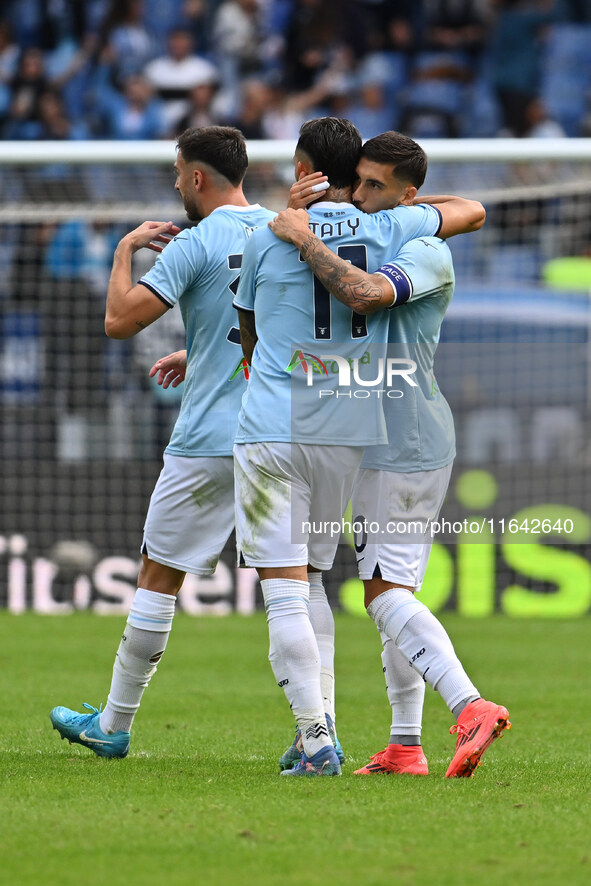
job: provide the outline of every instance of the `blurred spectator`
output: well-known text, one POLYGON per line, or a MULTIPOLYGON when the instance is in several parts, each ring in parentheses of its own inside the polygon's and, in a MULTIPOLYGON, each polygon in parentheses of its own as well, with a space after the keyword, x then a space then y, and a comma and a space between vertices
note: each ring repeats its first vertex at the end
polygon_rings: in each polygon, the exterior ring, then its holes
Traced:
POLYGON ((428 53, 423 53, 418 59, 411 73, 410 83, 403 91, 401 129, 413 138, 453 138, 459 135, 460 115, 464 106, 464 88, 472 79, 473 75, 471 69, 462 59, 461 55, 428 53))
POLYGON ((38 113, 39 117, 38 128, 34 136, 38 139, 51 140, 63 140, 70 139, 74 140, 85 139, 89 137, 88 128, 81 122, 74 122, 67 116, 63 100, 59 92, 53 89, 48 89, 39 96, 38 113))
POLYGON ((338 24, 339 19, 334 0, 295 0, 287 31, 283 61, 285 85, 289 92, 301 92, 310 89, 330 64, 332 53, 338 44, 339 31, 338 24))
POLYGON ((161 101, 155 98, 153 88, 142 74, 132 74, 124 80, 122 93, 112 89, 105 92, 102 103, 102 118, 104 122, 103 136, 112 139, 153 139, 161 137, 165 134, 164 110, 161 101))
POLYGON ((221 122, 214 106, 214 102, 218 88, 217 82, 213 80, 194 87, 188 92, 188 100, 189 104, 188 111, 180 120, 173 134, 176 135, 188 128, 215 125, 221 122))
POLYGON ((45 253, 47 246, 55 232, 55 225, 45 222, 37 225, 23 224, 18 227, 17 245, 11 262, 10 285, 10 297, 12 301, 22 307, 44 310, 48 303, 48 280, 45 268, 45 253))
POLYGON ((259 73, 262 66, 262 58, 264 30, 261 18, 263 9, 261 0, 227 0, 218 7, 213 24, 213 47, 218 63, 229 58, 236 64, 236 75, 259 73))
POLYGON ((25 139, 34 138, 39 122, 39 98, 49 85, 46 76, 43 52, 38 47, 31 47, 23 50, 19 58, 16 73, 10 83, 11 96, 4 136, 9 139, 25 139))
POLYGON ((384 85, 379 81, 369 80, 360 84, 354 94, 354 99, 347 116, 357 127, 363 139, 369 139, 386 131, 394 128, 395 116, 393 109, 389 106, 384 85))
POLYGON ((539 98, 534 98, 526 105, 524 113, 525 123, 525 136, 531 138, 558 138, 565 137, 566 133, 560 123, 552 118, 543 102, 539 98))
POLYGON ((114 85, 121 87, 122 83, 129 75, 141 72, 145 66, 155 56, 155 47, 144 23, 144 0, 111 0, 111 6, 103 23, 101 43, 103 47, 100 56, 100 63, 109 68, 114 85))
POLYGON ((164 103, 164 112, 167 129, 171 132, 177 131, 178 123, 188 111, 189 104, 188 97, 189 90, 201 85, 215 83, 218 78, 217 69, 211 62, 193 53, 193 38, 187 30, 175 29, 169 34, 167 43, 168 49, 167 54, 153 60, 146 66, 144 73, 148 81, 154 88, 164 103))
POLYGON ((404 53, 410 53, 416 50, 419 42, 420 33, 421 11, 419 4, 413 3, 413 0, 398 0, 394 4, 384 3, 385 11, 384 32, 387 36, 387 43, 386 47, 394 51, 404 53))
POLYGON ((253 78, 243 81, 241 86, 238 116, 233 119, 232 124, 242 131, 246 139, 262 140, 269 137, 265 117, 272 104, 272 91, 264 80, 253 78))
POLYGON ((261 0, 227 0, 218 7, 214 20, 212 37, 214 54, 220 73, 221 83, 225 99, 224 103, 227 116, 234 116, 237 111, 237 105, 240 81, 243 77, 261 73, 264 65, 265 46, 261 0))
POLYGON ((104 360, 106 339, 104 335, 104 303, 113 254, 118 239, 111 227, 101 223, 72 220, 58 226, 49 241, 45 257, 45 272, 48 276, 52 290, 51 308, 46 315, 47 366, 50 386, 64 399, 63 409, 84 412, 101 404, 104 396, 104 360))
POLYGON ((9 108, 11 96, 10 88, 10 84, 15 75, 18 62, 19 51, 17 46, 12 41, 11 29, 7 20, 0 20, 0 123, 2 122, 9 108))
POLYGON ((460 52, 472 58, 479 56, 485 45, 490 27, 490 9, 488 0, 423 0, 424 30, 424 49, 437 52, 460 52))
POLYGON ((531 100, 539 95, 542 39, 544 27, 559 19, 559 9, 556 0, 490 0, 497 11, 497 17, 490 40, 490 54, 491 80, 503 112, 504 126, 508 133, 517 136, 524 136, 526 132, 525 110, 531 100))

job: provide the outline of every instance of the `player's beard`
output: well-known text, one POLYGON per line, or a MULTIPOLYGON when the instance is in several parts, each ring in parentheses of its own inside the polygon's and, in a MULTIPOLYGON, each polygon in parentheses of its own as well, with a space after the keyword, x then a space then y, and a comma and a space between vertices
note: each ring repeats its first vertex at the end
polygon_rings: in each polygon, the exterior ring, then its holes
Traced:
POLYGON ((187 217, 192 224, 198 224, 202 220, 203 216, 201 216, 197 207, 196 203, 191 203, 187 201, 183 201, 187 217))

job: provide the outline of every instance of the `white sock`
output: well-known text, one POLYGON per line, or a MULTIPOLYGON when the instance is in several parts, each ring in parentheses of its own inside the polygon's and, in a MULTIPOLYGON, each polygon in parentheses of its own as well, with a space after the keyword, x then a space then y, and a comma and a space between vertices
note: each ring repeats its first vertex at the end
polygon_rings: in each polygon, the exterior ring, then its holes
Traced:
POLYGON ((334 666, 335 633, 333 613, 329 604, 323 584, 323 577, 321 572, 312 572, 308 574, 310 590, 308 608, 311 623, 317 641, 320 658, 320 683, 325 711, 335 723, 334 666))
POLYGON ((305 582, 288 579, 264 579, 261 583, 266 608, 270 642, 269 658, 277 683, 284 691, 302 734, 304 752, 310 757, 330 742, 324 714, 324 708, 320 686, 320 656, 308 612, 309 584, 305 582))
POLYGON ((416 738, 419 745, 422 728, 422 718, 425 689, 425 683, 421 677, 409 664, 408 660, 404 654, 386 634, 381 633, 383 645, 382 660, 387 689, 388 698, 392 711, 392 723, 389 743, 404 744, 403 737, 416 738))
POLYGON ((136 592, 114 665, 111 686, 106 706, 100 717, 100 728, 107 734, 119 731, 129 732, 140 704, 143 693, 156 669, 166 647, 174 616, 176 597, 139 588, 136 592))
POLYGON ((426 606, 418 601, 410 591, 398 588, 392 588, 374 599, 367 610, 381 632, 390 637, 404 654, 411 665, 431 687, 439 692, 450 710, 463 700, 479 698, 479 693, 469 679, 456 655, 450 639, 443 627, 426 606))

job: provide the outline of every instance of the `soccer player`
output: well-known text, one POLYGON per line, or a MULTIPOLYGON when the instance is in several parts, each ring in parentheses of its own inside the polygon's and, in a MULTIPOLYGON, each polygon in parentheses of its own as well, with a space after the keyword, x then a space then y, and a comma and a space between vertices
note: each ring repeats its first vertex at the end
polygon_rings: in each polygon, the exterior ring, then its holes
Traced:
MULTIPOLYGON (((266 224, 273 214, 258 205, 249 205, 241 187, 248 163, 244 136, 235 128, 214 126, 187 130, 178 137, 175 187, 180 194, 189 219, 200 223, 182 231, 170 222, 145 222, 122 239, 115 252, 106 305, 105 327, 109 337, 128 339, 179 303, 187 335, 186 381, 179 415, 164 455, 164 465, 152 495, 145 523, 138 586, 117 654, 107 703, 103 713, 85 704, 93 713, 84 715, 60 706, 51 711, 51 721, 62 737, 81 744, 103 757, 124 757, 128 753, 131 727, 143 694, 165 650, 174 615, 176 598, 186 574, 211 575, 234 524, 233 464, 232 449, 240 402, 245 386, 243 374, 230 380, 242 356, 233 301, 244 247, 253 230, 266 224), (137 250, 152 244, 160 253, 153 268, 134 286, 131 277, 131 257, 137 250)), ((158 362, 154 369, 176 380, 185 374, 184 351, 158 362)))
MULTIPOLYGON (((415 361, 417 386, 405 389, 404 399, 383 399, 388 431, 388 446, 367 447, 353 493, 353 512, 356 522, 381 526, 375 536, 357 539, 359 576, 364 582, 366 608, 381 632, 384 648, 382 656, 393 717, 389 745, 355 774, 388 773, 428 774, 428 766, 420 741, 425 681, 438 691, 458 721, 451 731, 458 732, 456 751, 445 776, 466 777, 473 774, 485 749, 510 725, 506 708, 482 699, 464 670, 442 625, 414 596, 421 588, 431 547, 429 533, 411 532, 416 523, 426 527, 437 519, 448 485, 455 451, 453 420, 448 404, 438 388, 432 368, 442 322, 454 290, 454 276, 450 250, 440 238, 420 238, 407 243, 393 259, 370 275, 339 259, 310 229, 305 211, 286 210, 269 224, 276 235, 297 246, 314 274, 334 296, 362 316, 390 305, 389 339, 392 353, 415 361), (386 532, 387 525, 402 527, 397 537, 386 532)), ((413 202, 425 178, 427 158, 415 141, 395 132, 387 132, 365 143, 358 169, 359 180, 352 199, 366 212, 376 212, 403 202, 413 202)), ((294 185, 297 195, 307 191, 312 179, 294 185)))
MULTIPOLYGON (((360 401, 367 409, 340 408, 337 375, 322 377, 324 393, 329 393, 320 410, 310 393, 308 364, 319 360, 306 349, 328 347, 339 363, 359 363, 374 345, 386 344, 389 315, 381 310, 367 320, 329 297, 318 285, 296 249, 276 238, 268 229, 254 232, 244 253, 241 282, 236 296, 243 346, 251 367, 249 386, 243 401, 235 447, 237 544, 241 560, 259 571, 269 626, 271 666, 279 686, 283 687, 301 734, 304 756, 286 775, 339 775, 340 763, 330 704, 331 687, 321 687, 321 663, 310 604, 315 596, 326 603, 321 573, 332 566, 339 534, 312 535, 307 526, 340 523, 365 447, 386 441, 375 399, 360 401)), ((296 177, 322 169, 331 184, 321 200, 310 209, 310 221, 333 249, 367 267, 379 267, 407 241, 417 236, 458 233, 471 228, 483 211, 480 204, 451 200, 439 211, 429 206, 402 206, 393 211, 366 215, 351 205, 352 185, 361 147, 360 135, 349 121, 337 118, 323 118, 303 124, 295 155, 296 177)), ((328 622, 316 635, 331 632, 328 622)))

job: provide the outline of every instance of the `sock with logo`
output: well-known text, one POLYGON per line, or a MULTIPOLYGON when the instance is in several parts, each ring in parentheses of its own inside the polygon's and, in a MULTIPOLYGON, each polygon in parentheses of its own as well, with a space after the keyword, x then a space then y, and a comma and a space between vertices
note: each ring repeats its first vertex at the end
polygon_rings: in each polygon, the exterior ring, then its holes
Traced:
POLYGON ((267 616, 270 643, 269 658, 276 681, 284 691, 302 734, 302 739, 305 753, 310 757, 327 744, 331 744, 326 723, 320 683, 320 655, 308 612, 309 590, 308 582, 285 579, 263 579, 261 583, 267 616))
POLYGON ((441 624, 425 605, 419 602, 410 591, 395 587, 381 594, 372 601, 367 610, 380 631, 390 637, 412 666, 427 684, 439 692, 450 711, 463 700, 479 698, 479 694, 465 672, 455 652, 449 637, 441 624))
POLYGON ((396 646, 392 639, 381 632, 383 646, 382 661, 388 696, 392 712, 392 723, 389 744, 416 746, 421 744, 422 718, 425 688, 425 684, 420 675, 410 666, 407 658, 396 646))
POLYGON ((111 686, 106 706, 100 717, 100 728, 107 734, 120 731, 129 732, 144 692, 165 650, 172 625, 175 608, 176 597, 138 587, 135 595, 121 642, 118 649, 114 665, 111 686))
POLYGON ((334 725, 335 717, 334 668, 335 635, 333 614, 329 604, 323 584, 323 577, 321 572, 308 572, 310 591, 308 609, 311 623, 317 641, 320 658, 320 683, 324 704, 325 712, 329 714, 334 725))

